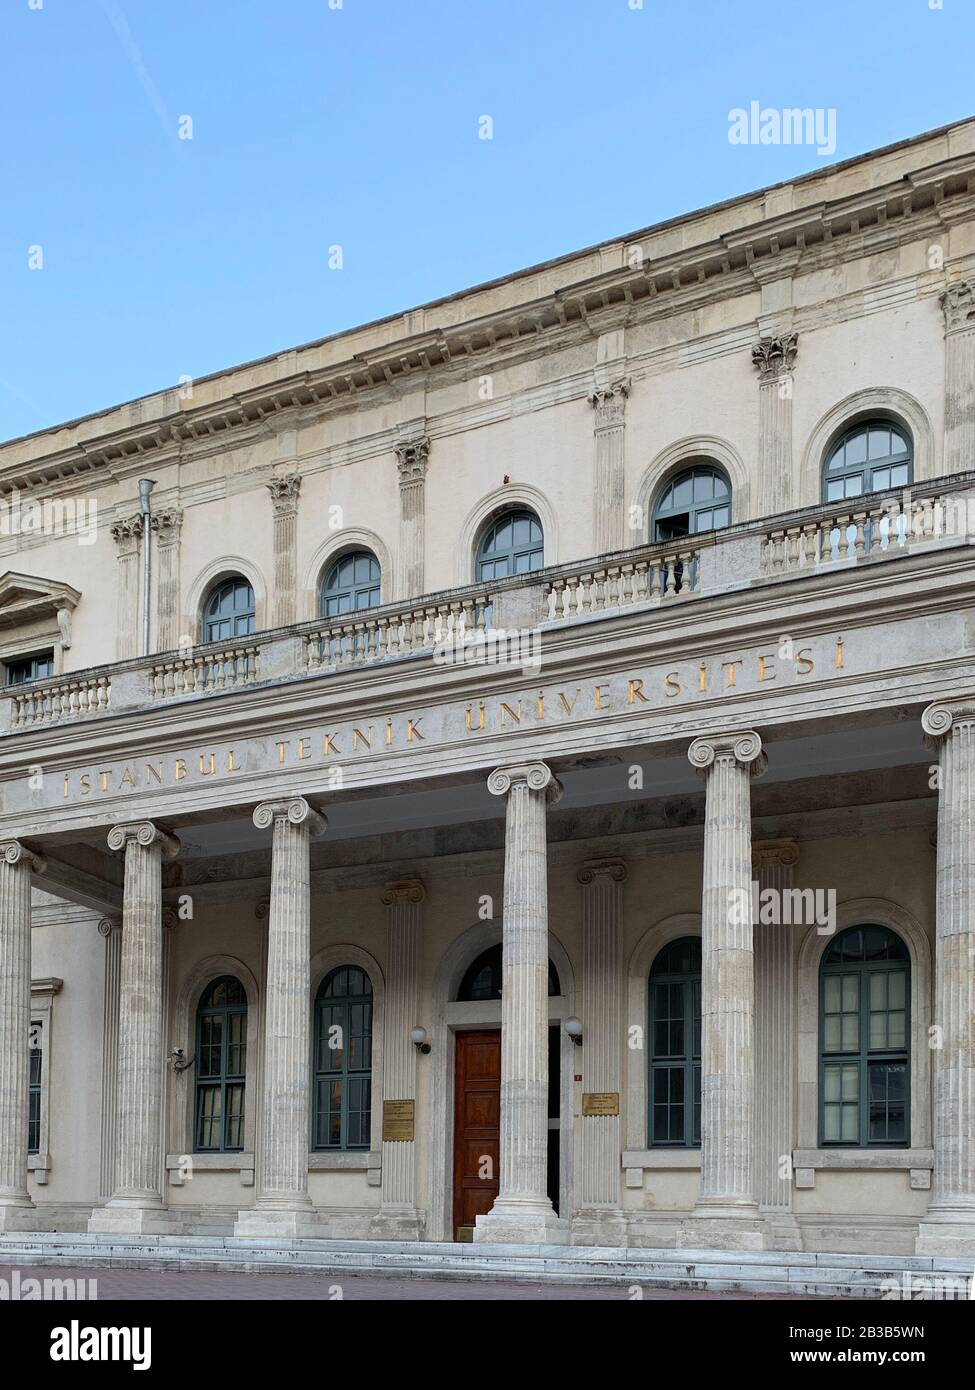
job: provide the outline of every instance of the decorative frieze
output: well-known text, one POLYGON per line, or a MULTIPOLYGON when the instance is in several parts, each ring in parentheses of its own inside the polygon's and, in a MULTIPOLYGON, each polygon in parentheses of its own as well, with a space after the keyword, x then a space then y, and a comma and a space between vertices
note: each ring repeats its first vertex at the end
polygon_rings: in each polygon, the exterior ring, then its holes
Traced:
POLYGON ((425 592, 424 546, 425 542, 425 485, 430 447, 430 438, 423 436, 398 442, 395 446, 399 479, 400 515, 398 598, 411 599, 425 592))
POLYGON ((296 562, 297 548, 297 514, 301 483, 301 474, 293 473, 274 475, 266 484, 271 497, 273 513, 274 592, 273 599, 273 623, 275 627, 290 625, 297 620, 296 596, 297 592, 296 562))

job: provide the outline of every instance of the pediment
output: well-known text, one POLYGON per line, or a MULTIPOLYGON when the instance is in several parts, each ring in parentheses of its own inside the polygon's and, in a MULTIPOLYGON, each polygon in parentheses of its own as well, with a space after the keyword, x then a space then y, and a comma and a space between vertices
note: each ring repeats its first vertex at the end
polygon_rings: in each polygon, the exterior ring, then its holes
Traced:
POLYGON ((0 628, 50 617, 56 620, 59 613, 69 612, 76 607, 81 598, 81 593, 69 585, 59 581, 9 571, 0 577, 0 628))

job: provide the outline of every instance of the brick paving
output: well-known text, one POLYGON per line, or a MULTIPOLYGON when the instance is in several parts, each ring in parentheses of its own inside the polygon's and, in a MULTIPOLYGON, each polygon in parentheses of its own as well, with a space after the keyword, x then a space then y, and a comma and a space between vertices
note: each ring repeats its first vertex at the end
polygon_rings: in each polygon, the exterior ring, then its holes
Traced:
MULTIPOLYGON (((20 1271, 20 1279, 96 1279, 98 1300, 172 1301, 245 1300, 265 1301, 330 1300, 340 1288, 343 1300, 406 1301, 600 1300, 623 1301, 631 1297, 627 1286, 563 1285, 539 1282, 524 1283, 482 1280, 413 1278, 321 1273, 244 1273, 225 1271, 197 1271, 71 1268, 0 1264, 0 1277, 9 1281, 14 1267, 20 1271)), ((642 1297, 647 1300, 791 1300, 793 1295, 645 1289, 642 1297)))

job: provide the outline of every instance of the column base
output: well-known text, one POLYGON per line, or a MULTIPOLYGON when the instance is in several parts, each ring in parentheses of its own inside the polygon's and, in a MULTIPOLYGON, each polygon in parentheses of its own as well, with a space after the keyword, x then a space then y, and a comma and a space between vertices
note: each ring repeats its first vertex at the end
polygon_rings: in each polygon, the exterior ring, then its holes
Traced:
POLYGON ((915 1250, 917 1255, 944 1256, 966 1259, 975 1257, 975 1205, 938 1205, 931 1206, 926 1216, 920 1220, 915 1250))
POLYGON ((567 1223, 559 1220, 547 1198, 527 1201, 498 1198, 490 1212, 476 1217, 473 1238, 475 1243, 518 1244, 568 1244, 569 1232, 567 1223))
POLYGON ((800 1252, 803 1248, 801 1230, 797 1220, 792 1213, 776 1209, 772 1210, 760 1209, 760 1215, 764 1223, 766 1234, 766 1248, 773 1251, 800 1252))
POLYGON ((257 1206, 240 1210, 234 1225, 234 1236, 252 1239, 276 1239, 327 1238, 329 1232, 313 1206, 295 1208, 264 1208, 257 1206))
POLYGON ((574 1246, 606 1246, 618 1248, 627 1246, 627 1222, 619 1208, 609 1207, 607 1208, 585 1208, 579 1211, 572 1220, 570 1234, 570 1244, 574 1246))
POLYGON ((148 1206, 109 1201, 104 1207, 96 1207, 88 1221, 87 1228, 89 1233, 116 1235, 163 1235, 174 1234, 178 1228, 178 1222, 173 1213, 163 1206, 148 1206))
POLYGON ((16 1199, 0 1202, 0 1233, 33 1230, 37 1215, 37 1210, 32 1200, 27 1196, 22 1200, 16 1199))
POLYGON ((699 1203, 680 1225, 676 1243, 678 1249, 761 1250, 767 1248, 766 1228, 756 1203, 727 1204, 715 1203, 699 1203))
POLYGON ((370 1224, 369 1239, 413 1242, 421 1241, 423 1237, 423 1220, 414 1207, 389 1205, 381 1208, 370 1224))

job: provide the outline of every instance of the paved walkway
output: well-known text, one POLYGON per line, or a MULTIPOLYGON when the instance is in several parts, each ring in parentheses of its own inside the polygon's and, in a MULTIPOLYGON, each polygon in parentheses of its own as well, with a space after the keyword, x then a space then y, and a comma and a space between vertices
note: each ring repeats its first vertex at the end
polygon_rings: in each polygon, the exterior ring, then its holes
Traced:
MULTIPOLYGON (((388 1277, 342 1274, 332 1276, 315 1273, 260 1273, 72 1268, 0 1265, 0 1278, 10 1281, 13 1268, 19 1269, 21 1283, 28 1278, 66 1280, 96 1280, 98 1300, 328 1300, 340 1297, 347 1300, 406 1301, 590 1300, 625 1301, 633 1297, 627 1287, 584 1286, 475 1280, 388 1277)), ((651 1289, 642 1291, 644 1300, 788 1300, 793 1296, 782 1294, 767 1295, 651 1289)))

